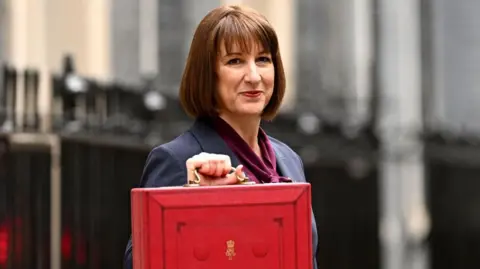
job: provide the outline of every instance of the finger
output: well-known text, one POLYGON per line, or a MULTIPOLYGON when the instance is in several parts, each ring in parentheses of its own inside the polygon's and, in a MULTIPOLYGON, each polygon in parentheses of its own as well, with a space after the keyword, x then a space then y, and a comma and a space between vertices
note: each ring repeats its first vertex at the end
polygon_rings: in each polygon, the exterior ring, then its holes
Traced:
POLYGON ((222 174, 222 176, 226 176, 227 174, 231 172, 232 168, 231 164, 231 160, 229 156, 227 155, 223 155, 224 159, 224 164, 222 174))
POLYGON ((225 182, 228 182, 225 184, 235 184, 239 183, 239 178, 243 178, 243 167, 244 166, 240 165, 235 169, 235 172, 233 173, 229 173, 225 178, 225 182))
POLYGON ((206 163, 205 158, 204 158, 199 155, 196 155, 190 158, 186 161, 187 169, 191 170, 200 168, 206 163))
POLYGON ((236 169, 235 167, 235 174, 239 176, 244 176, 243 167, 244 169, 243 165, 238 165, 236 169))
POLYGON ((202 175, 200 175, 201 179, 199 183, 200 186, 212 186, 214 181, 215 180, 213 180, 209 177, 202 175))
POLYGON ((218 160, 214 158, 216 157, 214 156, 210 156, 209 161, 209 166, 208 175, 215 176, 217 167, 218 165, 218 160))
POLYGON ((216 176, 217 172, 217 169, 219 161, 220 161, 217 154, 209 154, 205 156, 206 161, 208 164, 202 171, 205 175, 214 176, 216 176))
POLYGON ((231 185, 239 183, 239 179, 237 178, 244 178, 245 175, 243 171, 243 165, 239 165, 236 169, 234 173, 227 174, 225 177, 213 177, 202 175, 201 174, 202 178, 200 185, 203 186, 214 186, 227 185, 231 185))
POLYGON ((212 186, 227 185, 231 185, 239 183, 238 182, 238 178, 237 180, 236 176, 231 176, 234 174, 230 174, 225 177, 215 179, 210 181, 210 185, 212 186))
POLYGON ((201 166, 201 162, 198 161, 195 157, 189 158, 186 162, 187 174, 187 178, 188 182, 191 182, 195 180, 196 178, 194 172, 194 170, 201 166))
POLYGON ((197 167, 199 172, 205 175, 211 175, 211 171, 214 167, 210 161, 210 159, 212 159, 211 154, 210 154, 203 152, 198 155, 197 156, 198 159, 201 160, 202 164, 200 167, 197 167))
POLYGON ((204 162, 202 166, 199 171, 203 174, 208 175, 210 175, 211 174, 212 164, 209 159, 209 157, 210 156, 206 155, 202 157, 202 159, 204 162))
POLYGON ((214 177, 218 176, 217 175, 217 172, 219 164, 219 160, 220 161, 217 154, 209 154, 208 159, 209 164, 209 168, 208 175, 214 177))
POLYGON ((192 157, 188 159, 187 158, 186 165, 187 170, 192 170, 196 168, 195 166, 196 166, 195 160, 194 157, 192 157))
POLYGON ((216 159, 216 168, 214 174, 215 177, 220 177, 224 176, 225 158, 223 155, 217 155, 215 161, 216 159))
POLYGON ((235 170, 235 173, 234 173, 237 179, 237 180, 241 181, 238 179, 240 179, 244 180, 246 175, 245 174, 243 170, 243 165, 239 165, 235 170))
POLYGON ((195 170, 199 171, 202 169, 209 169, 208 161, 206 159, 206 154, 202 153, 192 157, 186 161, 187 171, 187 178, 190 182, 197 179, 197 177, 195 173, 195 170))

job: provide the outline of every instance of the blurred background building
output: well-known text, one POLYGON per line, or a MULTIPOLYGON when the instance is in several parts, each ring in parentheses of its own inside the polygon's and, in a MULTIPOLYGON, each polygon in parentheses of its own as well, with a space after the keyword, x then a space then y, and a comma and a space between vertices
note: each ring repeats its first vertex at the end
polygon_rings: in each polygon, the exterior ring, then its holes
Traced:
MULTIPOLYGON (((69 53, 75 60, 76 72, 82 76, 93 77, 102 81, 116 81, 128 84, 138 84, 148 80, 153 80, 156 88, 167 94, 175 96, 193 32, 197 24, 206 13, 214 7, 230 1, 209 0, 197 1, 142 0, 134 1, 83 1, 76 3, 52 0, 38 1, 3 1, 2 50, 4 60, 19 68, 33 66, 47 72, 61 72, 62 56, 69 53)), ((320 108, 325 111, 339 109, 342 96, 349 96, 353 104, 359 104, 353 99, 366 99, 371 85, 373 32, 372 1, 340 1, 337 5, 324 1, 257 1, 248 0, 242 2, 259 10, 267 16, 277 30, 281 43, 283 57, 286 63, 289 88, 285 109, 292 109, 296 98, 310 107, 320 108), (314 90, 318 87, 326 89, 320 93, 314 90), (318 106, 318 101, 322 101, 322 106, 318 106)), ((50 108, 46 101, 41 104, 41 111, 50 108)), ((350 116, 367 114, 349 111, 350 116)), ((45 84, 41 92, 48 91, 49 85, 45 84)), ((332 117, 347 113, 338 111, 332 117)))
POLYGON ((312 184, 312 201, 320 232, 319 268, 426 268, 475 268, 480 266, 480 218, 478 212, 480 205, 480 119, 480 81, 477 74, 480 66, 480 22, 477 18, 480 2, 473 0, 297 0, 0 0, 0 96, 0 268, 120 268, 130 231, 129 190, 138 183, 146 156, 151 148, 180 134, 191 123, 178 106, 177 91, 194 29, 207 12, 221 4, 247 4, 265 14, 277 31, 287 75, 287 94, 281 116, 264 127, 292 146, 303 158, 308 179, 312 184))

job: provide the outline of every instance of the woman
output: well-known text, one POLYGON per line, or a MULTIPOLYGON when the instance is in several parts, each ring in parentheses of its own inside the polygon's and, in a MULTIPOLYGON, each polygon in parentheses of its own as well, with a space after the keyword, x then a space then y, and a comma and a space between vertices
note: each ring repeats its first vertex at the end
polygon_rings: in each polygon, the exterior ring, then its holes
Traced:
MULTIPOLYGON (((249 179, 259 183, 270 183, 290 181, 290 177, 298 182, 305 182, 302 162, 298 155, 286 145, 279 141, 266 135, 260 127, 261 119, 270 120, 275 116, 281 104, 285 90, 285 77, 275 31, 262 15, 251 9, 235 6, 222 6, 211 11, 200 23, 194 35, 180 87, 180 100, 185 111, 197 120, 190 129, 172 141, 155 148, 148 156, 141 182, 141 187, 183 186, 187 178, 193 180, 197 169, 200 179, 200 185, 218 185, 235 184, 246 175, 249 179), (236 172, 230 173, 233 166, 236 172)), ((131 268, 132 245, 129 241, 125 255, 126 268, 131 268)), ((317 251, 317 234, 315 222, 313 220, 313 253, 317 251)), ((317 264, 313 256, 314 268, 317 264)))

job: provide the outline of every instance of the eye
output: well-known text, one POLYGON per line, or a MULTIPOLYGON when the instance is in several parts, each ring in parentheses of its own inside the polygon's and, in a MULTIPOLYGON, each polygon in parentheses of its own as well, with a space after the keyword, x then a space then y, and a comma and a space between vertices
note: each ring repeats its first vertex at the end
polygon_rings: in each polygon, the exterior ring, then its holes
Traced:
POLYGON ((270 63, 272 61, 270 57, 264 56, 262 56, 260 57, 256 60, 264 63, 270 63))
POLYGON ((242 62, 241 61, 239 58, 233 58, 235 59, 230 59, 227 63, 227 64, 232 65, 238 64, 242 62))

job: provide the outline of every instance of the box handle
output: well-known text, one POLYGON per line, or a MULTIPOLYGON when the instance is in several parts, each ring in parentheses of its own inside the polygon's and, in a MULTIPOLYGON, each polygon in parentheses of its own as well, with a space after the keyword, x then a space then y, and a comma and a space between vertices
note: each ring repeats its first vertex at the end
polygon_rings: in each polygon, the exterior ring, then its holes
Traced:
MULTIPOLYGON (((200 184, 201 178, 197 168, 193 171, 195 175, 195 177, 194 179, 189 181, 188 183, 183 186, 186 187, 196 187, 200 186, 200 184)), ((237 185, 252 185, 256 183, 254 182, 249 180, 249 179, 246 175, 242 177, 237 176, 238 181, 237 185)), ((230 173, 235 173, 236 169, 232 167, 230 173)))

